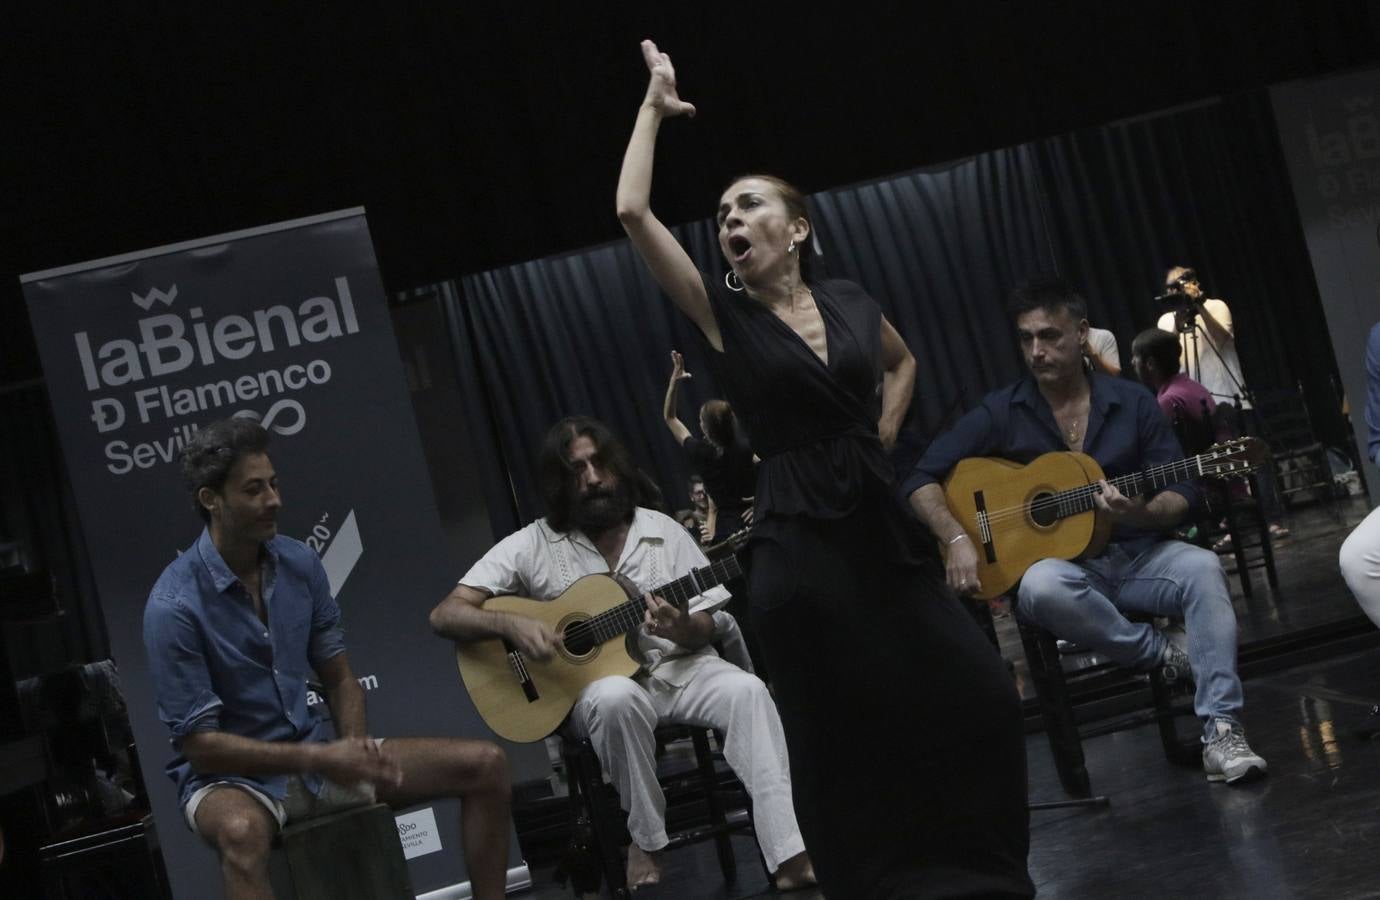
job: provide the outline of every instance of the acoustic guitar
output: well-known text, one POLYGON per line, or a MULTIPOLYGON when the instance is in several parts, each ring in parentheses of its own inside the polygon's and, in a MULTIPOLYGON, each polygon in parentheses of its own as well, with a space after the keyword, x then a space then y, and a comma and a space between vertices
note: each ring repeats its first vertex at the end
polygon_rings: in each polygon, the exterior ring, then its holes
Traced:
MULTIPOLYGON (((600 678, 616 675, 633 676, 640 666, 627 649, 628 634, 643 623, 647 597, 619 575, 588 575, 577 580, 559 596, 547 602, 502 594, 488 598, 481 608, 533 618, 546 624, 563 639, 552 658, 544 662, 530 659, 505 640, 494 638, 457 645, 457 662, 464 685, 482 718, 497 735, 515 742, 539 741, 554 731, 568 715, 583 687, 600 678)), ((649 592, 687 613, 692 598, 743 573, 731 551, 710 564, 649 592)), ((709 549, 711 554, 726 545, 733 551, 746 541, 746 530, 709 549)))
MULTIPOLYGON (((1112 523, 1107 516, 1097 514, 1094 499, 1105 476, 1099 464, 1087 454, 1066 451, 1046 453, 1026 465, 995 458, 971 458, 960 461, 942 488, 950 511, 960 523, 978 551, 978 577, 982 587, 974 596, 984 599, 1000 596, 1017 583, 1029 566, 1044 558, 1070 559, 1100 554, 1111 534, 1112 523)), ((1214 445, 1199 455, 1107 480, 1128 498, 1199 477, 1228 477, 1251 473, 1266 457, 1266 447, 1258 437, 1243 437, 1214 445)))

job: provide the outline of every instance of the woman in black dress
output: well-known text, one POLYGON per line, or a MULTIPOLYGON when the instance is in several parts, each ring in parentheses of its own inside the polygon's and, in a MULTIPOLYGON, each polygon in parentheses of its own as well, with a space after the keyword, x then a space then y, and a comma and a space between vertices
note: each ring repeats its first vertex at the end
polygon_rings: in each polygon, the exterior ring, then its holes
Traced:
POLYGON ((830 898, 1028 897, 1034 892, 1025 868, 1028 842, 1023 731, 1018 697, 999 657, 945 583, 932 537, 917 524, 895 494, 886 449, 894 440, 910 398, 916 364, 899 336, 864 290, 848 281, 813 281, 801 270, 810 224, 802 196, 788 184, 770 176, 740 177, 724 192, 718 208, 719 243, 731 269, 724 280, 705 277, 649 208, 655 141, 662 118, 695 112, 677 93, 670 59, 647 40, 642 46, 651 77, 623 163, 617 197, 619 218, 657 282, 703 334, 715 382, 729 399, 760 461, 756 483, 750 591, 753 616, 785 725, 798 819, 822 886, 830 898))

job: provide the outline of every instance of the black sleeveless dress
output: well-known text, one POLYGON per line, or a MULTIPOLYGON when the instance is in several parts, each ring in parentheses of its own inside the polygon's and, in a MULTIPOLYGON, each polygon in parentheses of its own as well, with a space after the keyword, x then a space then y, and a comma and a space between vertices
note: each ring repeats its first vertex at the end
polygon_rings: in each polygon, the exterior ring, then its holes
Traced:
POLYGON ((1026 869, 1028 841, 1024 739, 1019 697, 998 654, 946 584, 933 537, 914 519, 894 491, 892 469, 878 439, 881 312, 874 300, 850 281, 827 281, 811 286, 827 334, 827 366, 791 328, 766 308, 706 276, 704 281, 723 341, 723 353, 707 348, 713 374, 759 456, 749 590, 753 619, 785 725, 797 818, 823 888, 831 900, 855 898, 1028 897, 1035 893, 1026 869))

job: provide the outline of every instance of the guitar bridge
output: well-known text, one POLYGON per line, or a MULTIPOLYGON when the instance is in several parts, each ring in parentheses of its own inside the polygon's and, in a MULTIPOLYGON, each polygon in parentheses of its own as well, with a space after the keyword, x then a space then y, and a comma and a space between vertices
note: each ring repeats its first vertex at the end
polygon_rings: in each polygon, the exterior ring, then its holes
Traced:
POLYGON ((532 678, 519 651, 506 640, 503 643, 510 667, 517 678, 525 696, 529 703, 538 701, 540 697, 532 678))
POLYGON ((976 520, 987 563, 992 565, 997 559, 989 517, 985 504, 984 491, 978 490, 973 493, 976 511, 976 520))

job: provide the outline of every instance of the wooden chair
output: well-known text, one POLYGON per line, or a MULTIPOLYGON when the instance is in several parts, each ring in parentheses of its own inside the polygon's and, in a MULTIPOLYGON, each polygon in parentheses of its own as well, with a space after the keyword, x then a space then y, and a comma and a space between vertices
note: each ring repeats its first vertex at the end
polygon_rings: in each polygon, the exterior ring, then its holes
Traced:
MULTIPOLYGON (((1186 709, 1181 699, 1183 684, 1166 684, 1160 669, 1153 670, 1147 677, 1151 693, 1151 709, 1092 726, 1081 725, 1075 705, 1079 693, 1105 696, 1109 687, 1124 685, 1124 672, 1110 662, 1081 667, 1059 652, 1055 635, 1037 626, 1019 621, 1019 630, 1049 745, 1060 781, 1066 792, 1076 797, 1091 797, 1092 790, 1082 747, 1083 740, 1155 721, 1166 758, 1177 765, 1197 764, 1200 759, 1201 745, 1196 733, 1190 739, 1180 735, 1176 720, 1185 716, 1194 716, 1191 699, 1186 709)), ((1139 621, 1149 621, 1145 618, 1130 617, 1139 621)))
MULTIPOLYGON (((710 744, 711 730, 692 726, 663 726, 657 729, 658 743, 669 747, 688 738, 695 756, 692 768, 673 769, 658 777, 667 801, 667 825, 670 841, 665 849, 670 850, 705 840, 713 840, 724 881, 731 884, 736 880, 736 862, 731 843, 732 833, 753 833, 750 804, 745 790, 710 744), (743 815, 731 817, 728 812, 733 805, 745 811, 743 815)), ((569 780, 569 794, 575 835, 587 835, 612 898, 630 898, 621 848, 629 842, 626 826, 626 814, 621 810, 616 792, 603 781, 601 766, 589 739, 576 740, 562 734, 562 755, 569 780)))
MULTIPOLYGON (((1258 478, 1253 474, 1242 481, 1225 482, 1203 479, 1199 486, 1204 496, 1204 505, 1190 531, 1189 540, 1231 559, 1235 565, 1227 571, 1238 576, 1246 599, 1252 598, 1251 569, 1264 568, 1269 585, 1273 588, 1278 584, 1268 523, 1260 499, 1262 495, 1258 478)), ((1191 456, 1205 452, 1221 437, 1231 433, 1217 417, 1209 413, 1205 404, 1193 415, 1183 408, 1176 408, 1171 418, 1171 424, 1186 455, 1191 456)))
POLYGON ((1262 506, 1256 476, 1248 477, 1249 493, 1233 490, 1231 484, 1206 486, 1204 490, 1206 503, 1189 537, 1191 541, 1232 562, 1225 567, 1228 574, 1235 574, 1239 579, 1244 597, 1249 600, 1254 595, 1250 571, 1263 568, 1269 587, 1278 588, 1278 580, 1269 525, 1262 506))
POLYGON ((414 895, 393 812, 387 805, 375 803, 292 823, 282 830, 275 839, 269 870, 275 895, 280 900, 412 900, 414 895))
POLYGON ((1338 514, 1335 505, 1335 485, 1325 447, 1318 438, 1300 387, 1256 392, 1254 400, 1255 411, 1260 421, 1262 435, 1271 448, 1281 499, 1291 509, 1304 494, 1313 500, 1325 502, 1334 516, 1338 514))

